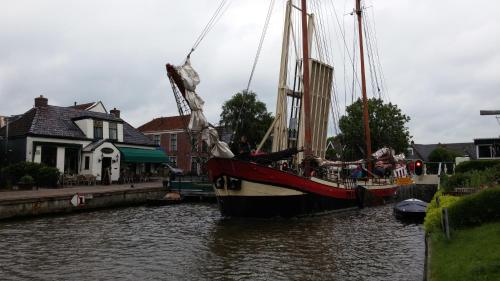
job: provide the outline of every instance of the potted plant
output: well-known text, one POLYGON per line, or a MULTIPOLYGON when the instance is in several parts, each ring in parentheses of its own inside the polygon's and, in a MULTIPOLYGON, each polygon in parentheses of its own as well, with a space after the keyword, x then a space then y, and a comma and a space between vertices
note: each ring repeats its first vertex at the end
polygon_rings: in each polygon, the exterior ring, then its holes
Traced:
POLYGON ((25 175, 21 177, 18 183, 18 187, 21 189, 31 189, 33 188, 34 180, 30 175, 25 175))

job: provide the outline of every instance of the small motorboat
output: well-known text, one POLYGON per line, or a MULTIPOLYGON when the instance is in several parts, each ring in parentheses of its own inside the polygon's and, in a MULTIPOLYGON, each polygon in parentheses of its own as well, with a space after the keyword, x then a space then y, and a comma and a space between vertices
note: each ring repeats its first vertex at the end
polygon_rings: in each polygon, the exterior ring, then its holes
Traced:
POLYGON ((397 203, 394 207, 394 213, 397 218, 402 220, 418 222, 423 222, 425 216, 428 203, 418 199, 411 198, 397 203))

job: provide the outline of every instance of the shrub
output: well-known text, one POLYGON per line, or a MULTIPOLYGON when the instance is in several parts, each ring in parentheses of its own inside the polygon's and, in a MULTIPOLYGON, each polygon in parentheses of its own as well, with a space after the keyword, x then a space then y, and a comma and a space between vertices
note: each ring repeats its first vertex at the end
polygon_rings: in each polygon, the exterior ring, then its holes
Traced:
POLYGON ((478 225, 487 222, 500 220, 500 187, 489 188, 477 193, 463 197, 455 203, 449 206, 449 217, 451 226, 457 228, 468 226, 478 225))
POLYGON ((12 183, 16 183, 20 182, 23 177, 27 175, 31 177, 34 182, 37 186, 48 187, 56 187, 60 176, 60 173, 58 169, 41 164, 29 162, 20 162, 8 166, 3 168, 0 172, 0 187, 10 187, 12 183))
POLYGON ((60 173, 58 169, 53 167, 43 166, 42 166, 39 171, 36 178, 37 186, 42 187, 57 187, 59 179, 60 179, 60 173))
POLYGON ((24 175, 24 176, 20 178, 19 183, 26 184, 26 185, 31 184, 31 186, 34 182, 34 180, 32 176, 28 175, 24 175))
POLYGON ((463 173, 474 170, 482 171, 488 168, 491 168, 500 164, 500 160, 471 160, 473 161, 469 161, 463 162, 456 166, 455 172, 458 173, 463 173))
POLYGON ((445 192, 451 192, 454 188, 461 187, 465 187, 478 188, 486 186, 493 186, 500 178, 500 165, 499 165, 483 170, 473 170, 463 173, 457 173, 451 176, 442 176, 442 187, 445 192))
POLYGON ((440 231, 441 227, 441 209, 444 207, 448 207, 459 200, 460 200, 460 197, 453 196, 447 195, 442 195, 441 190, 434 195, 433 200, 429 204, 426 211, 426 215, 424 221, 424 227, 427 232, 435 232, 440 231), (439 197, 440 204, 439 208, 437 205, 436 198, 439 197))

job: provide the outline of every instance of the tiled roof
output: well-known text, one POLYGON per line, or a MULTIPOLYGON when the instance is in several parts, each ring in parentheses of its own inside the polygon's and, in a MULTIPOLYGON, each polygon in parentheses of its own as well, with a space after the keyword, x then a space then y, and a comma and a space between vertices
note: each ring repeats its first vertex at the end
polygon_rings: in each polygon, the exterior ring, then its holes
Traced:
POLYGON ((474 143, 451 143, 429 144, 412 144, 413 150, 414 148, 414 153, 413 157, 406 157, 412 159, 421 159, 425 161, 429 161, 429 156, 432 152, 434 150, 439 147, 443 147, 444 148, 455 152, 463 156, 467 155, 472 159, 476 158, 475 148, 474 143))
MULTIPOLYGON (((82 110, 71 107, 61 107, 48 105, 48 106, 32 108, 15 121, 9 123, 9 136, 13 137, 18 136, 34 135, 50 137, 77 139, 88 139, 85 135, 75 123, 74 120, 79 119, 89 118, 123 123, 124 143, 143 145, 154 145, 151 140, 127 123, 111 114, 82 110)), ((0 135, 5 136, 5 127, 0 129, 0 135)))
POLYGON ((153 140, 152 140, 143 134, 137 129, 136 129, 126 122, 125 121, 123 125, 124 143, 133 144, 154 145, 154 144, 153 140))
POLYGON ((76 109, 83 110, 84 110, 95 104, 95 102, 91 102, 89 103, 79 104, 72 106, 69 107, 76 109))
POLYGON ((185 116, 176 116, 164 117, 156 118, 144 124, 138 128, 139 131, 144 132, 150 132, 165 131, 172 130, 185 129, 188 125, 190 118, 190 114, 185 116))

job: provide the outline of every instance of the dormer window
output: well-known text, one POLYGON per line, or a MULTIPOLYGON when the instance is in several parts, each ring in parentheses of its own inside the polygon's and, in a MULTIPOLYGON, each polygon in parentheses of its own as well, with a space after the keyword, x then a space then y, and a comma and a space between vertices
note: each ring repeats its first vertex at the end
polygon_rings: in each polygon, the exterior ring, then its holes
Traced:
POLYGON ((109 124, 109 139, 113 140, 117 140, 118 138, 117 127, 117 123, 111 122, 109 124))
POLYGON ((94 139, 103 139, 103 122, 99 120, 94 120, 94 139))

